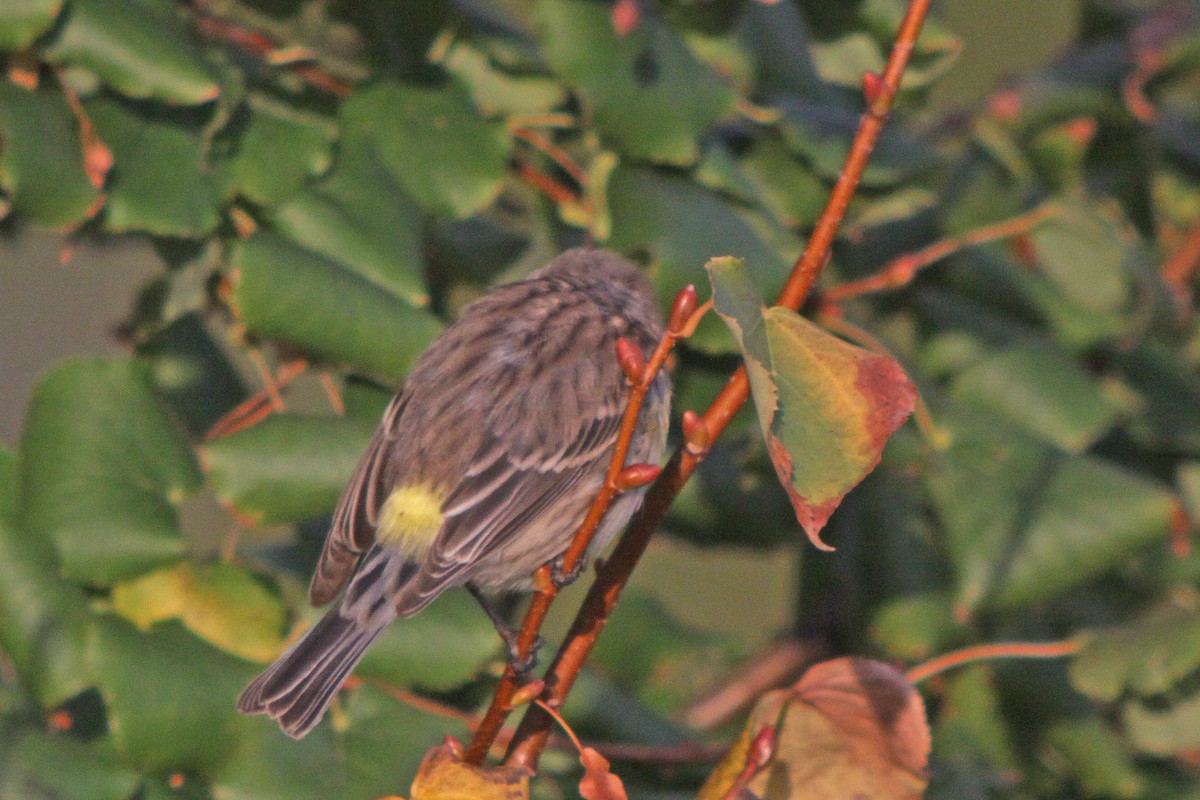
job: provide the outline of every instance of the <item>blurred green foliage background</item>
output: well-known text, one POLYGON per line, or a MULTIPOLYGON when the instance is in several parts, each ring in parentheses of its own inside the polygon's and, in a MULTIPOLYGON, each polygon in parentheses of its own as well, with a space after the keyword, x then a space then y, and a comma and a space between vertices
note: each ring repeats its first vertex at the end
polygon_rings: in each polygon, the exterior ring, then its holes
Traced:
MULTIPOLYGON (((378 644, 330 720, 300 744, 232 710, 238 689, 312 613, 301 595, 328 513, 382 408, 413 358, 466 301, 588 237, 640 260, 666 300, 689 281, 706 293, 705 260, 740 255, 768 298, 780 287, 837 174, 861 107, 860 74, 881 65, 904 4, 895 0, 766 4, 739 0, 641 2, 634 29, 618 33, 608 4, 583 0, 463 3, 109 0, 23 0, 0 9, 0 191, 6 238, 0 272, 8 301, 31 307, 29 242, 45 230, 65 232, 76 259, 64 268, 33 265, 61 287, 44 316, 69 332, 101 295, 73 282, 89 260, 137 253, 137 289, 123 294, 118 354, 57 362, 37 382, 20 425, 0 454, 0 797, 364 797, 403 792, 423 752, 463 722, 396 699, 400 689, 467 713, 485 703, 500 655, 490 626, 465 597, 449 596, 378 644), (311 367, 284 391, 288 410, 214 442, 203 439, 210 426, 263 385, 257 362, 275 371, 302 355, 311 367), (331 377, 346 413, 332 409, 321 376, 331 377)), ((748 413, 741 416, 685 491, 567 709, 580 732, 601 741, 658 745, 724 740, 740 719, 696 727, 697 710, 780 636, 819 653, 856 653, 910 663, 971 643, 1084 636, 1084 651, 1070 661, 971 666, 925 687, 935 733, 930 797, 1196 797, 1197 693, 1197 559, 1188 544, 1200 495, 1200 386, 1190 253, 1200 228, 1200 9, 1195 2, 949 3, 922 36, 899 103, 836 245, 826 287, 872 274, 893 258, 1041 207, 1050 217, 1022 235, 956 251, 905 287, 838 306, 841 317, 880 340, 909 370, 932 414, 929 428, 909 424, 831 522, 832 555, 806 546, 748 413)), ((732 339, 710 319, 678 359, 676 410, 703 409, 738 361, 732 339)), ((691 797, 708 767, 630 759, 615 764, 635 797, 691 797)), ((571 791, 572 757, 547 757, 540 792, 571 791)), ((32 330, 5 314, 5 351, 32 330)))

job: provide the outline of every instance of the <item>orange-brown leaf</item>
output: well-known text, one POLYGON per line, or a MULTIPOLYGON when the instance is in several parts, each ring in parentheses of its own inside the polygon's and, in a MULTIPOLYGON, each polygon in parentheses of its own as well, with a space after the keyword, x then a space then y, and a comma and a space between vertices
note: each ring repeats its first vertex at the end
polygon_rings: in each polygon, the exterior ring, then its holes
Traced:
POLYGON ((609 761, 591 747, 584 747, 580 753, 580 761, 585 769, 585 774, 579 785, 580 796, 586 800, 627 800, 627 795, 620 778, 611 772, 609 761))

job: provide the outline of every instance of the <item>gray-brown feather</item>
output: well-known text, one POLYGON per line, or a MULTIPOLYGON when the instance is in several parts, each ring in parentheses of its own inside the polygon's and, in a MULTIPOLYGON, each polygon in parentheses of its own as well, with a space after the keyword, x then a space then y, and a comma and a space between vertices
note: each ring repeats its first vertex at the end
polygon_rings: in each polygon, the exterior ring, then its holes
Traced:
MULTIPOLYGON (((348 597, 384 588, 353 574, 362 554, 372 548, 378 511, 395 486, 429 484, 445 492, 445 521, 423 562, 400 571, 404 582, 387 588, 395 613, 414 614, 446 588, 472 580, 487 589, 526 588, 532 570, 561 553, 600 486, 623 409, 627 386, 614 354, 617 337, 628 337, 648 352, 661 335, 662 325, 648 280, 629 263, 605 251, 577 250, 565 253, 524 281, 497 289, 470 306, 419 359, 364 456, 340 503, 309 592, 313 603, 328 602, 349 582, 348 597)), ((641 426, 654 430, 629 457, 634 461, 657 461, 666 437, 669 386, 664 375, 655 386, 641 426)), ((607 538, 626 521, 637 502, 632 495, 611 512, 601 533, 607 538)), ((403 558, 385 549, 376 557, 403 558)))

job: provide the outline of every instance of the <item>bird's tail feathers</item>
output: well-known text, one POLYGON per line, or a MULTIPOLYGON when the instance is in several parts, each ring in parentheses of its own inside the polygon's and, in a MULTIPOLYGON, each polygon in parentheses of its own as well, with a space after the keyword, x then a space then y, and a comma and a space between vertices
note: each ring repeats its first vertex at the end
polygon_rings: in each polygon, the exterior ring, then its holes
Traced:
POLYGON ((277 720, 282 730, 290 737, 299 739, 318 723, 339 688, 369 646, 387 626, 391 619, 372 620, 369 626, 342 615, 340 602, 325 614, 317 624, 244 690, 238 701, 238 709, 244 713, 265 713, 277 720))

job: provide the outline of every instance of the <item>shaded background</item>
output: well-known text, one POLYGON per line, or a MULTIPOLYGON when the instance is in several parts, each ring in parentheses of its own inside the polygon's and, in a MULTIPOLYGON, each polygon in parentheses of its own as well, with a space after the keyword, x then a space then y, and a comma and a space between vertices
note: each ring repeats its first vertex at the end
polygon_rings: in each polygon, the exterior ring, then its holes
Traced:
MULTIPOLYGON (((161 272, 161 262, 145 240, 133 237, 111 240, 101 245, 73 244, 65 236, 9 226, 0 242, 0 420, 0 442, 18 443, 29 394, 39 373, 58 360, 71 355, 121 351, 113 331, 127 313, 138 286, 161 272)), ((765 636, 788 625, 796 572, 796 549, 789 547, 766 551, 746 548, 696 547, 675 539, 658 538, 635 574, 633 584, 656 594, 683 621, 701 628, 745 633, 744 621, 750 614, 762 622, 755 628, 765 636), (734 587, 756 586, 757 593, 705 591, 715 585, 734 587), (663 592, 663 576, 670 574, 670 592, 663 592), (763 608, 775 616, 762 618, 763 608)), ((963 38, 964 48, 957 64, 932 92, 931 107, 933 117, 976 105, 1005 78, 1025 75, 1048 63, 1073 36, 1078 10, 1077 0, 948 0, 934 5, 944 24, 963 38)), ((228 519, 203 492, 186 507, 184 525, 193 530, 220 531, 228 519)), ((575 603, 569 598, 555 607, 559 626, 572 614, 575 603)))

